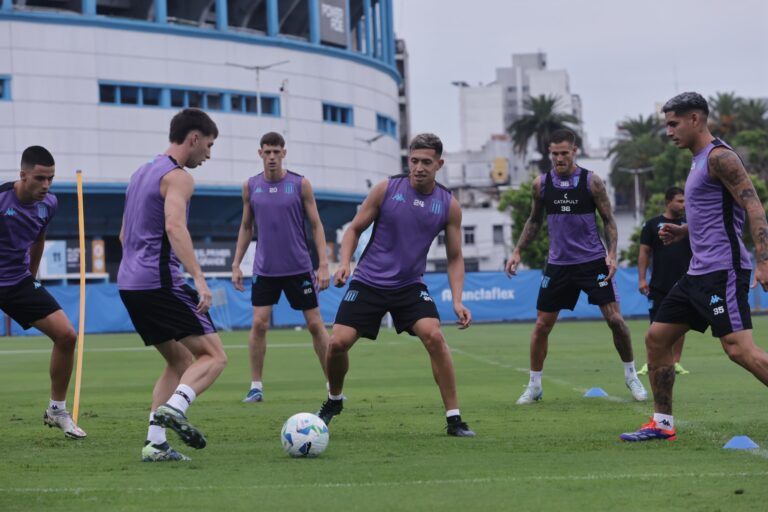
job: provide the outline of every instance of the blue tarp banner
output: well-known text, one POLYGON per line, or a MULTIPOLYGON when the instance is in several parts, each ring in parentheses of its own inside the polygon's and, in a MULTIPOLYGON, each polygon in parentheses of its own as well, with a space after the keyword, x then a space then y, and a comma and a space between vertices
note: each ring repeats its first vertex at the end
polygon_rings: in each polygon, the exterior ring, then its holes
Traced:
MULTIPOLYGON (((541 270, 527 270, 510 279, 500 272, 466 273, 462 301, 471 311, 475 322, 527 321, 536 319, 536 302, 541 279, 541 270)), ((86 333, 130 332, 135 330, 119 297, 117 286, 113 283, 88 284, 86 292, 86 333)), ((237 292, 229 280, 210 280, 209 285, 213 295, 213 306, 210 313, 218 329, 250 329, 252 318, 252 307, 250 301, 250 281, 245 282, 245 292, 237 292)), ((647 299, 637 291, 637 270, 633 268, 621 268, 614 277, 623 316, 646 317, 648 310, 647 299)), ((424 280, 444 322, 453 322, 455 317, 447 274, 425 274, 424 280)), ((63 286, 46 286, 47 290, 54 296, 78 330, 79 287, 75 285, 63 286)), ((304 324, 303 312, 292 310, 284 294, 273 310, 273 326, 283 327, 304 324)), ((337 308, 347 288, 331 288, 320 293, 320 308, 323 319, 329 324, 333 322, 337 308)), ((587 297, 582 293, 574 311, 562 310, 561 318, 595 319, 602 317, 598 307, 588 304, 587 297)), ((750 303, 753 309, 768 309, 768 294, 758 287, 750 292, 750 303)), ((12 321, 11 335, 40 335, 36 328, 25 331, 12 321)), ((1 326, 0 333, 5 334, 5 325, 1 326)))

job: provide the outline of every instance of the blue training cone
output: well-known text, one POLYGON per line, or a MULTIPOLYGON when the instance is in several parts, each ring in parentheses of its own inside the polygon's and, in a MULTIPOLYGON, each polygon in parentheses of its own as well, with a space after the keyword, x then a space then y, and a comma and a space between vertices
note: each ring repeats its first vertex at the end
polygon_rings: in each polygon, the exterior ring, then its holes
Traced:
POLYGON ((588 389, 584 395, 586 397, 605 397, 609 395, 601 388, 597 387, 596 387, 594 388, 588 389))
POLYGON ((747 436, 734 436, 725 444, 723 448, 730 449, 755 449, 760 447, 747 436))

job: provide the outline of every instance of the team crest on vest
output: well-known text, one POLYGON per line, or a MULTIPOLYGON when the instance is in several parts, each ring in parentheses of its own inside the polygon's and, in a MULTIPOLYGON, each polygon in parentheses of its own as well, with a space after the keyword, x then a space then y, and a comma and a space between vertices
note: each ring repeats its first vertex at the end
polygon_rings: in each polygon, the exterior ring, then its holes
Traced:
POLYGON ((286 183, 284 186, 284 193, 289 194, 293 194, 295 191, 295 187, 293 183, 286 183))
POLYGON ((37 214, 40 219, 46 219, 48 216, 48 210, 46 205, 44 204, 38 204, 37 209, 37 214))
POLYGON ((430 205, 430 212, 433 214, 437 215, 441 213, 442 211, 442 207, 443 207, 442 203, 438 200, 432 199, 430 205))

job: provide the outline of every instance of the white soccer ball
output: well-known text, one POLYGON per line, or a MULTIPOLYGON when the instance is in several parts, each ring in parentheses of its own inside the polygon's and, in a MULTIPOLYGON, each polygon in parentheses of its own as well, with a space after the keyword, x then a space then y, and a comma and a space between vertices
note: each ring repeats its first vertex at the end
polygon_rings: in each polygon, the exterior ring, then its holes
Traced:
POLYGON ((319 455, 327 448, 329 440, 329 433, 328 428, 324 421, 314 414, 308 413, 299 413, 290 417, 283 426, 281 432, 281 440, 284 450, 293 457, 315 457, 319 455))

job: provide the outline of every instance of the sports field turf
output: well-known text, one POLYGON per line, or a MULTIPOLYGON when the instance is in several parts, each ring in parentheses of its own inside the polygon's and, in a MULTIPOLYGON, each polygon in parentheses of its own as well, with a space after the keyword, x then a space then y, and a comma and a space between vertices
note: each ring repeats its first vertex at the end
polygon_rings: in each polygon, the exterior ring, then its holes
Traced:
MULTIPOLYGON (((621 443, 617 435, 645 423, 653 405, 632 402, 607 327, 599 322, 563 322, 553 330, 544 379, 544 401, 530 406, 513 406, 527 380, 529 324, 474 326, 465 332, 446 327, 456 366, 463 417, 479 436, 470 440, 445 436, 443 412, 424 349, 416 339, 384 331, 376 344, 363 339, 352 349, 344 413, 332 421, 330 448, 318 459, 290 459, 282 450, 278 435, 284 419, 299 411, 316 411, 325 395, 324 383, 306 331, 271 331, 265 373, 265 402, 258 404, 240 404, 248 386, 246 332, 222 334, 231 362, 217 383, 194 403, 189 418, 208 434, 209 447, 201 451, 188 450, 169 431, 169 441, 193 459, 192 463, 140 463, 151 389, 163 365, 152 349, 143 349, 137 335, 87 335, 80 421, 89 438, 80 442, 65 439, 60 431, 44 428, 41 419, 48 395, 49 340, 38 338, 0 338, 0 421, 3 445, 0 458, 0 511, 61 510, 81 511, 214 510, 222 512, 280 510, 504 510, 521 511, 622 510, 765 510, 768 499, 768 450, 736 451, 721 448, 734 435, 746 435, 768 449, 768 389, 727 359, 716 340, 707 335, 690 334, 683 358, 690 375, 678 377, 675 396, 678 441, 643 444, 621 443), (585 389, 602 386, 610 398, 583 398, 585 389)), ((630 321, 639 366, 644 360, 643 337, 647 322, 630 321)), ((755 318, 759 345, 768 348, 768 317, 755 318)))

